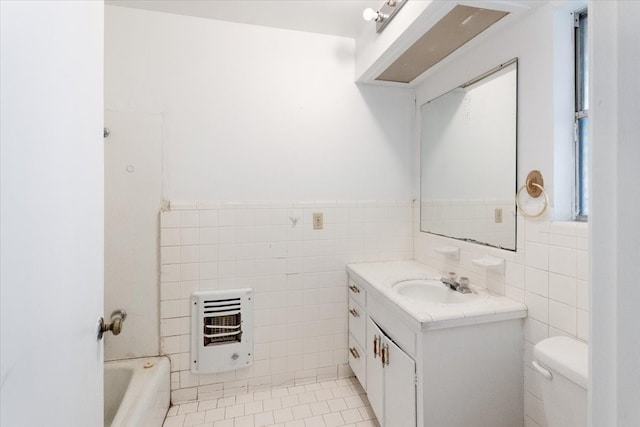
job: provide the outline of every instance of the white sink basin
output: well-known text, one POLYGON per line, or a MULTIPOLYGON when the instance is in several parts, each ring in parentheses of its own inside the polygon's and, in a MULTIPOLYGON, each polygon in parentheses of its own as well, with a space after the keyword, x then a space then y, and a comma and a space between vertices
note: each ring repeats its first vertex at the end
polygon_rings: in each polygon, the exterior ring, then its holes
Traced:
POLYGON ((465 294, 455 291, 449 288, 441 282, 437 280, 420 279, 418 280, 408 280, 399 282, 393 286, 393 290, 401 295, 416 301, 432 304, 461 304, 478 302, 484 300, 487 296, 473 292, 465 294))

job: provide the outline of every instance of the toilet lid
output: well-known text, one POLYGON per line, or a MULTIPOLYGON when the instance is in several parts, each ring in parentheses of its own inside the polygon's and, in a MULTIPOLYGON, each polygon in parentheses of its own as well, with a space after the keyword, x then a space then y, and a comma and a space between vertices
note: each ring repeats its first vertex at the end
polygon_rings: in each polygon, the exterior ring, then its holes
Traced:
POLYGON ((588 388, 588 346, 584 343, 568 337, 560 336, 556 336, 540 341, 534 348, 534 355, 537 361, 548 368, 553 370, 566 377, 572 381, 586 389, 588 388))

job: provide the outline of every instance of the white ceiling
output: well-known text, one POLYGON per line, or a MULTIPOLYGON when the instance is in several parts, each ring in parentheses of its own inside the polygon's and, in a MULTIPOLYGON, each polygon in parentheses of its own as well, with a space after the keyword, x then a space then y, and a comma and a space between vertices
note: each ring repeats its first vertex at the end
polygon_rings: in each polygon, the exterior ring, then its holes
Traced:
POLYGON ((363 10, 368 7, 378 10, 385 0, 106 0, 106 4, 212 19, 280 28, 356 38, 368 27, 375 27, 375 23, 363 21, 362 14, 363 10))

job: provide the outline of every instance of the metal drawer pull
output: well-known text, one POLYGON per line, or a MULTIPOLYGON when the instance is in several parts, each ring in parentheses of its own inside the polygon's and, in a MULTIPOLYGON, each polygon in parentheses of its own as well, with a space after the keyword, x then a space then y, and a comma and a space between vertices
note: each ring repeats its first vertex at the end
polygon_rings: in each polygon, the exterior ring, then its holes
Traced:
POLYGON ((356 348, 354 347, 350 347, 349 350, 353 357, 356 359, 360 358, 359 354, 356 348))
POLYGON ((360 316, 357 310, 355 309, 349 309, 349 313, 353 316, 355 317, 359 317, 360 316))
POLYGON ((373 352, 374 358, 378 358, 377 357, 380 353, 379 354, 379 349, 380 337, 379 337, 376 335, 374 335, 373 344, 373 352))
POLYGON ((354 285, 350 285, 349 288, 352 292, 356 293, 360 293, 360 289, 356 286, 354 285))
POLYGON ((389 365, 389 348, 387 344, 385 344, 382 346, 381 355, 381 361, 384 368, 384 365, 389 365))
POLYGON ((386 355, 385 360, 386 365, 389 365, 390 361, 389 345, 385 344, 385 350, 386 348, 385 355, 386 355))

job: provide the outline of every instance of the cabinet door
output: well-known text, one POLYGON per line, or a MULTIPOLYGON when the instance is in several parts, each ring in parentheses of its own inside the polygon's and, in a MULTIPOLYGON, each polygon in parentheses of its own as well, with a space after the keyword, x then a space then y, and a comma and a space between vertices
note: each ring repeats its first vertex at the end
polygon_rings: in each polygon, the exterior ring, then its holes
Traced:
POLYGON ((349 335, 349 364, 355 375, 362 386, 366 391, 366 355, 364 351, 350 333, 349 335))
POLYGON ((385 338, 383 346, 385 363, 384 366, 384 395, 383 426, 406 427, 416 427, 416 399, 415 370, 415 362, 388 338, 385 338))
MULTIPOLYGON (((373 411, 380 422, 384 427, 383 418, 383 414, 384 403, 383 399, 384 385, 384 374, 380 354, 380 349, 383 339, 383 333, 371 319, 367 317, 366 368, 367 376, 366 392, 373 411)), ((389 426, 394 424, 388 424, 389 426)))

